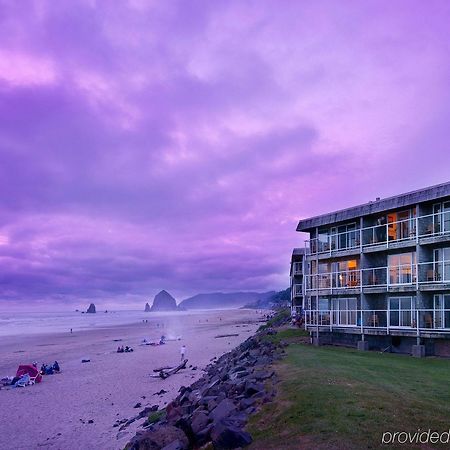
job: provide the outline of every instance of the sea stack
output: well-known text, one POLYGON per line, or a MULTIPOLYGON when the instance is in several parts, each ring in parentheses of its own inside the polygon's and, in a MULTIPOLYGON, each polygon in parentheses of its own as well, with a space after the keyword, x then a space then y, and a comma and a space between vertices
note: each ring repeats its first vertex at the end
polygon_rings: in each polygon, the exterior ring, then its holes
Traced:
POLYGON ((147 303, 146 302, 144 311, 146 312, 150 312, 151 310, 149 303, 147 303))
POLYGON ((173 311, 178 309, 175 298, 170 295, 167 291, 163 290, 157 294, 154 299, 153 304, 150 311, 173 311))
POLYGON ((95 304, 91 303, 89 307, 86 312, 87 313, 96 313, 96 309, 95 304))

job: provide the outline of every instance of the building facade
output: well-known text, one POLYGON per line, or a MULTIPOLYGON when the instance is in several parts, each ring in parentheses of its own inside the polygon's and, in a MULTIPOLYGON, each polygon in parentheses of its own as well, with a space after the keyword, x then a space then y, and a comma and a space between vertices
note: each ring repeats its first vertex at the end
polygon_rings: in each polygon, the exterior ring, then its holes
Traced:
POLYGON ((304 272, 305 248, 294 248, 291 259, 290 270, 290 281, 291 303, 291 315, 294 316, 301 315, 304 304, 304 272))
POLYGON ((298 224, 297 231, 309 234, 301 264, 302 276, 292 267, 300 262, 292 260, 291 269, 293 307, 297 305, 296 288, 302 278, 301 297, 306 328, 310 331, 316 343, 321 342, 357 346, 361 349, 376 348, 383 350, 412 353, 416 356, 431 354, 450 356, 450 182, 405 194, 302 220, 298 224))

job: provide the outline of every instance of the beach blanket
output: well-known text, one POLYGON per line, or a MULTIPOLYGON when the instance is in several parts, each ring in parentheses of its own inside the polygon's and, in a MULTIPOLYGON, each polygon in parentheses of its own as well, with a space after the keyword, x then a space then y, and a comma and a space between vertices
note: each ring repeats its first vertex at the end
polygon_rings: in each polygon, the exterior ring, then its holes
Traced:
POLYGON ((30 374, 25 374, 20 377, 20 378, 14 385, 14 387, 24 387, 30 384, 31 384, 31 379, 29 375, 30 374))
POLYGON ((21 377, 24 375, 28 374, 30 378, 30 380, 36 383, 40 383, 42 381, 42 377, 38 369, 32 365, 20 365, 18 368, 16 373, 16 377, 21 377))

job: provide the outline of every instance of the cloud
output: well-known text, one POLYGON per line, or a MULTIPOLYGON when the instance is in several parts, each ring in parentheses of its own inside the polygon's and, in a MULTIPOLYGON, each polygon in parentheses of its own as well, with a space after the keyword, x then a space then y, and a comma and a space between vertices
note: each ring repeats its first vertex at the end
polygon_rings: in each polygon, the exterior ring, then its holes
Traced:
POLYGON ((129 2, 117 3, 40 1, 2 3, 1 25, 4 35, 0 49, 0 298, 13 304, 29 298, 41 306, 42 302, 76 303, 93 298, 110 305, 135 305, 164 287, 180 298, 202 291, 263 290, 284 288, 287 284, 291 247, 302 245, 302 237, 295 232, 297 219, 446 180, 446 155, 449 75, 448 34, 449 5, 445 2, 420 3, 354 2, 337 6, 334 2, 292 3, 280 8, 278 2, 129 2), (398 172, 401 166, 409 167, 400 178, 398 172))

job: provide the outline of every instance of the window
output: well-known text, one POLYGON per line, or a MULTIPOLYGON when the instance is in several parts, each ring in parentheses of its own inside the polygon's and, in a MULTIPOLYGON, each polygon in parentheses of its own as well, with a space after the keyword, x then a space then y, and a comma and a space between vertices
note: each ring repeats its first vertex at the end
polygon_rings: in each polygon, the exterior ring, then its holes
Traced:
POLYGON ((357 298, 338 298, 332 300, 333 308, 333 323, 337 325, 346 326, 357 326, 357 298))
POLYGON ((389 318, 391 327, 412 327, 416 326, 415 315, 415 307, 414 309, 415 297, 389 297, 389 318))
POLYGON ((322 310, 329 310, 329 301, 327 297, 319 297, 319 305, 318 303, 319 308, 317 309, 322 310))
POLYGON ((411 208, 413 209, 390 213, 387 215, 388 227, 388 236, 389 240, 400 240, 407 239, 415 237, 415 224, 416 208, 411 208))
POLYGON ((416 269, 415 271, 416 253, 414 252, 407 252, 409 253, 404 253, 392 255, 388 255, 389 277, 389 284, 410 284, 416 281, 416 269))
POLYGON ((344 260, 332 263, 332 271, 334 272, 333 285, 335 287, 354 287, 359 286, 360 274, 358 269, 358 265, 359 261, 356 259, 349 260, 344 260))
POLYGON ((435 249, 433 253, 433 277, 434 275, 433 281, 450 281, 450 246, 445 248, 435 249))
POLYGON ((432 224, 433 233, 446 233, 450 232, 450 201, 446 201, 446 202, 434 204, 433 207, 433 226, 432 224))
POLYGON ((450 328, 450 295, 438 294, 434 296, 434 328, 450 328))
POLYGON ((333 227, 329 230, 329 234, 330 244, 331 250, 341 250, 355 247, 359 245, 359 233, 356 229, 356 223, 350 223, 352 224, 341 225, 337 227, 333 227))

